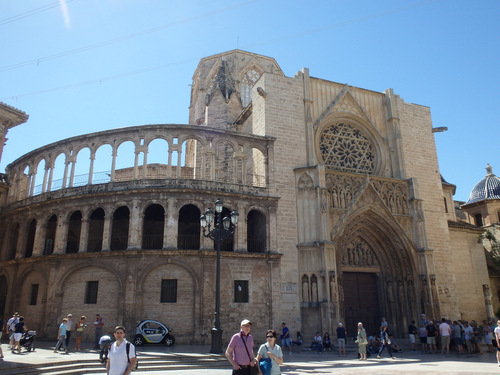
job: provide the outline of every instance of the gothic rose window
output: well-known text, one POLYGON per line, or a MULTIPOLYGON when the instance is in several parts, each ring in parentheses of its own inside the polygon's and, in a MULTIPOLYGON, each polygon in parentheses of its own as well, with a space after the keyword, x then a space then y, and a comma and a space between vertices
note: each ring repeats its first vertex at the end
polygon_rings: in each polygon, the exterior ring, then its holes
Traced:
POLYGON ((323 130, 320 140, 320 149, 326 168, 330 170, 338 170, 346 172, 363 173, 373 173, 375 163, 372 143, 357 129, 349 124, 341 123, 337 123, 329 126, 323 130))

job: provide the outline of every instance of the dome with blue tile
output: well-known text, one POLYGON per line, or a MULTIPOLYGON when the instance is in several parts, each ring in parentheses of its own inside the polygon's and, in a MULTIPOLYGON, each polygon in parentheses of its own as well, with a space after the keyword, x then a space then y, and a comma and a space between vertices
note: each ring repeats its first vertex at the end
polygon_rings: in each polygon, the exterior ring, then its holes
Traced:
POLYGON ((474 203, 485 200, 500 199, 500 178, 493 174, 492 167, 488 164, 486 168, 487 172, 486 177, 477 183, 473 189, 466 204, 474 203))

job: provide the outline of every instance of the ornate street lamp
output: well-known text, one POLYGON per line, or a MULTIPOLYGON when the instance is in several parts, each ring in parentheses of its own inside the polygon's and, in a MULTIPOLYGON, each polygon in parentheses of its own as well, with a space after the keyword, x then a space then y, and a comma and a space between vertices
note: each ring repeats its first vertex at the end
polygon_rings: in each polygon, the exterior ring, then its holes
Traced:
POLYGON ((220 199, 215 202, 215 216, 212 209, 208 209, 200 218, 200 224, 203 229, 203 236, 212 239, 214 242, 217 254, 216 271, 215 311, 214 316, 214 326, 211 331, 211 348, 210 352, 218 354, 223 352, 222 347, 222 331, 220 324, 220 257, 222 241, 234 234, 234 230, 238 221, 238 215, 237 211, 230 212, 230 217, 222 217, 223 203, 220 199))

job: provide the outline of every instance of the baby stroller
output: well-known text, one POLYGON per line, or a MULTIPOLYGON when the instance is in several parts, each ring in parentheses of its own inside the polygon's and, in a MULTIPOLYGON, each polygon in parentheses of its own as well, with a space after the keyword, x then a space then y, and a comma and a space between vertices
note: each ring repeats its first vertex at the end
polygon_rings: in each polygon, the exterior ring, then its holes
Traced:
POLYGON ((23 333, 21 338, 20 341, 20 346, 26 348, 28 352, 36 350, 33 342, 36 335, 36 331, 32 330, 30 330, 23 333))

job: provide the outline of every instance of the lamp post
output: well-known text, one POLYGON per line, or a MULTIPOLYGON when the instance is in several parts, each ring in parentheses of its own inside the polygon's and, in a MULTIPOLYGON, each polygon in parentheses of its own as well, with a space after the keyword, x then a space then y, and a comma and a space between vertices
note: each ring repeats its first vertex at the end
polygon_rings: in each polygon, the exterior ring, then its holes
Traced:
POLYGON ((238 221, 238 215, 237 211, 231 212, 229 217, 222 218, 223 202, 218 199, 215 203, 215 213, 209 208, 200 218, 200 224, 203 229, 203 236, 214 240, 215 248, 217 253, 216 270, 215 310, 214 315, 214 326, 211 331, 211 348, 210 352, 218 354, 223 352, 222 347, 222 331, 220 324, 220 269, 221 247, 222 241, 234 234, 234 230, 238 221))

